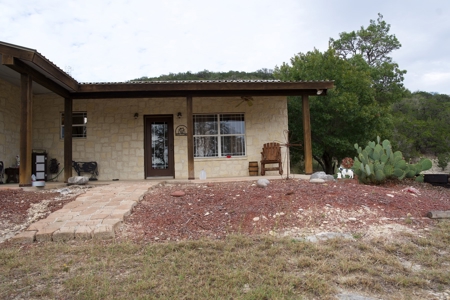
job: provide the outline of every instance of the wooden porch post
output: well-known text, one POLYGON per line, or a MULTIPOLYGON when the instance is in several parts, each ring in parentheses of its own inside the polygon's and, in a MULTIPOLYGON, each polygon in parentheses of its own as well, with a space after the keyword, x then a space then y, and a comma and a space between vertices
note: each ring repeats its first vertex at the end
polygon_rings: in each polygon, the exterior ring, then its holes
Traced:
POLYGON ((304 146, 304 156, 305 170, 305 174, 309 175, 313 173, 312 154, 311 130, 310 119, 310 112, 309 99, 308 95, 304 94, 302 96, 303 124, 304 146))
POLYGON ((195 179, 194 168, 194 151, 193 130, 193 105, 192 96, 187 96, 187 142, 188 152, 187 150, 188 156, 188 179, 191 180, 195 179))
POLYGON ((19 153, 20 157, 19 178, 19 186, 23 187, 27 186, 31 186, 32 160, 32 77, 28 74, 21 74, 21 109, 20 116, 21 114, 20 125, 20 149, 19 153))
POLYGON ((73 99, 69 98, 65 98, 64 107, 64 182, 67 183, 69 178, 72 177, 72 113, 73 99))

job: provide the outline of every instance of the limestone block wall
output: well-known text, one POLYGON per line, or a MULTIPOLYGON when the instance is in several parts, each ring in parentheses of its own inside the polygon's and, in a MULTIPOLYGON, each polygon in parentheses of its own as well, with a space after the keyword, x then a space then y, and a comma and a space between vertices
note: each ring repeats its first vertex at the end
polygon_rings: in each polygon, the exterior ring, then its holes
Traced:
MULTIPOLYGON (((263 143, 276 142, 284 143, 284 139, 283 130, 288 130, 287 102, 286 97, 254 97, 253 105, 249 106, 246 102, 240 104, 242 98, 218 98, 214 99, 206 98, 196 98, 193 102, 193 109, 194 113, 244 113, 245 117, 246 135, 246 157, 224 158, 195 158, 195 177, 198 178, 201 170, 204 169, 208 177, 219 177, 248 176, 249 161, 260 161, 263 143)), ((277 171, 267 171, 266 175, 278 175, 277 171)), ((285 149, 283 146, 282 151, 283 160, 285 161, 285 149)), ((283 163, 283 169, 286 173, 286 163, 283 163)))
POLYGON ((5 168, 16 164, 16 155, 19 155, 20 150, 19 147, 20 119, 20 89, 1 79, 0 80, 0 161, 3 161, 5 168))
MULTIPOLYGON (((73 100, 73 111, 87 112, 87 138, 73 138, 73 161, 97 161, 99 165, 99 180, 105 180, 117 179, 124 180, 135 180, 144 179, 144 115, 173 115, 174 129, 179 125, 186 125, 186 98, 163 98, 159 99, 123 99, 73 100), (182 112, 182 118, 177 118, 177 112, 182 112), (134 119, 135 112, 139 114, 138 118, 134 119)), ((195 158, 195 172, 196 178, 203 168, 209 177, 240 176, 248 176, 248 161, 259 161, 262 145, 267 142, 284 140, 283 130, 287 129, 287 103, 285 97, 255 97, 254 103, 251 107, 244 103, 237 106, 242 100, 238 98, 193 98, 193 113, 220 113, 237 112, 245 114, 247 156, 237 158, 195 158)), ((45 149, 48 153, 49 159, 56 158, 63 166, 64 141, 60 137, 61 114, 64 110, 64 99, 55 95, 39 95, 35 97, 33 112, 33 149, 45 149)), ((188 178, 187 149, 187 136, 174 136, 174 152, 175 178, 184 179, 188 178)), ((267 174, 277 174, 275 171, 267 174)))

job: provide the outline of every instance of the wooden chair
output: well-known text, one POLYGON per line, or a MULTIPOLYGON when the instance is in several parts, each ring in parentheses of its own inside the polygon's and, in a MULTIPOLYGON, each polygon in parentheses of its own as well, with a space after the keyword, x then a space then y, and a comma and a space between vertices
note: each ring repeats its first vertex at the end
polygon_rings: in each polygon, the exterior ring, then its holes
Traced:
POLYGON ((261 175, 263 176, 265 175, 265 171, 279 171, 280 176, 281 175, 283 174, 281 154, 281 148, 279 143, 271 142, 273 143, 268 143, 264 144, 262 149, 261 156, 262 154, 261 161, 261 175), (278 164, 278 167, 268 167, 264 166, 267 164, 278 164))

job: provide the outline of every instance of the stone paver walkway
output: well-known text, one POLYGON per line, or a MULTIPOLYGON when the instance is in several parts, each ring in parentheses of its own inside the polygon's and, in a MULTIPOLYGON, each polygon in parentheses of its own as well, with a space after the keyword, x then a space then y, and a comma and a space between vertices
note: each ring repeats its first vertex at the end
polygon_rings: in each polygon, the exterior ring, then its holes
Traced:
MULTIPOLYGON (((52 213, 46 218, 38 221, 29 226, 26 230, 13 237, 12 241, 16 243, 31 243, 35 241, 66 241, 76 239, 84 240, 89 239, 105 239, 114 238, 116 227, 123 222, 124 217, 128 216, 136 204, 141 201, 145 193, 151 188, 162 181, 153 180, 151 181, 127 182, 115 182, 105 185, 100 185, 79 196, 73 201, 67 204, 61 209, 52 213)), ((168 180, 171 184, 218 182, 243 181, 254 181, 261 178, 270 179, 280 179, 280 176, 253 176, 249 177, 213 178, 206 180, 168 180)), ((309 179, 309 175, 292 175, 299 179, 309 179)))
POLYGON ((131 213, 133 207, 141 200, 148 189, 159 183, 152 180, 146 182, 134 182, 136 183, 119 182, 96 187, 79 196, 73 201, 67 204, 61 209, 52 213, 46 218, 38 221, 30 226, 24 231, 12 238, 13 242, 20 243, 30 243, 36 241, 66 241, 74 239, 79 239, 83 240, 95 238, 98 239, 107 239, 115 237, 115 229, 123 220, 127 216, 131 213))

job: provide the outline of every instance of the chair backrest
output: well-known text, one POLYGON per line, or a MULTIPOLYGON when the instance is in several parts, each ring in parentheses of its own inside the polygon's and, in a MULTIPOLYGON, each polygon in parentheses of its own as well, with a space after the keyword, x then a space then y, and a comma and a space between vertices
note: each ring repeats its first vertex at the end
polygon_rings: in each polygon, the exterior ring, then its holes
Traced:
POLYGON ((263 160, 277 160, 275 161, 281 160, 281 148, 279 143, 271 142, 273 143, 267 143, 263 145, 263 149, 262 156, 263 160))

